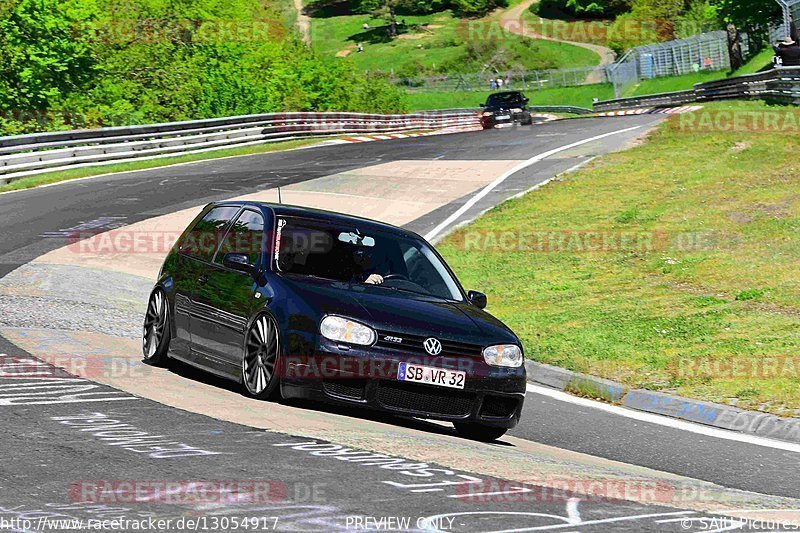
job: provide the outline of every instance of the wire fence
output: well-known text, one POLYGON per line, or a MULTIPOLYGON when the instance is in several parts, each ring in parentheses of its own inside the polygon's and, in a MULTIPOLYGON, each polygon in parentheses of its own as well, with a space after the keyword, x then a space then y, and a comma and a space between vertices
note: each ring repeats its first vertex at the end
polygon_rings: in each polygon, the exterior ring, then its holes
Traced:
MULTIPOLYGON (((716 31, 698 35, 688 38, 637 47, 630 50, 616 63, 608 67, 608 78, 614 86, 615 97, 620 98, 630 90, 634 85, 643 80, 671 76, 678 76, 705 71, 731 70, 731 60, 727 31, 716 31)), ((744 59, 749 57, 751 48, 747 34, 741 34, 740 45, 744 59)))
POLYGON ((786 0, 778 2, 780 3, 784 13, 782 22, 773 22, 768 25, 768 33, 769 43, 772 44, 780 42, 790 35, 790 29, 788 23, 789 20, 800 21, 800 0, 786 0))
MULTIPOLYGON (((670 76, 678 76, 697 72, 729 70, 731 65, 727 31, 715 31, 687 38, 633 48, 615 63, 607 66, 525 71, 488 72, 393 79, 394 83, 412 93, 489 91, 506 89, 531 91, 535 90, 561 88, 608 83, 613 84, 616 98, 621 97, 642 80, 670 76)), ((741 34, 741 47, 744 58, 749 57, 750 49, 749 40, 746 34, 741 34)))
POLYGON ((572 87, 581 85, 608 82, 605 67, 581 67, 577 68, 523 71, 510 71, 499 73, 488 72, 478 73, 406 78, 394 79, 395 84, 404 88, 409 92, 430 92, 489 91, 506 89, 519 90, 533 90, 572 87))

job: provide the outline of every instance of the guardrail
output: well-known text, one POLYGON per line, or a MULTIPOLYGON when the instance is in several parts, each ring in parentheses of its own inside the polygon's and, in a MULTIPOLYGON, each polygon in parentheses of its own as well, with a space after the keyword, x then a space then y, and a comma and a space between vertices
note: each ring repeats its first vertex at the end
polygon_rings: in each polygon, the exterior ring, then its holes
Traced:
POLYGON ((136 126, 128 126, 53 132, 5 137, 0 137, 0 184, 24 177, 54 171, 189 154, 221 149, 311 137, 321 137, 351 134, 384 133, 479 126, 479 111, 475 109, 452 109, 432 112, 386 115, 355 113, 276 113, 136 126))
POLYGON ((587 114, 594 114, 593 110, 581 107, 573 106, 561 106, 555 105, 553 106, 528 106, 528 110, 534 113, 551 113, 574 114, 582 115, 587 114))
POLYGON ((647 107, 666 107, 697 102, 736 99, 760 99, 776 103, 793 104, 800 104, 800 67, 782 67, 759 73, 729 78, 696 84, 692 90, 657 94, 638 97, 618 99, 599 102, 594 105, 594 111, 611 111, 647 107))

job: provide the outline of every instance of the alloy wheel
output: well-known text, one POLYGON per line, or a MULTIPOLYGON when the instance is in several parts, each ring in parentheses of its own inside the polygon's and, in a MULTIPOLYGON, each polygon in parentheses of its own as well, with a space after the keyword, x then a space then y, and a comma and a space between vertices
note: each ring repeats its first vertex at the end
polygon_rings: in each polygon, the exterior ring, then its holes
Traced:
POLYGON ((273 383, 279 350, 279 341, 277 325, 271 317, 261 315, 251 327, 247 337, 243 365, 243 379, 248 392, 254 396, 267 395, 273 387, 269 387, 273 383))
POLYGON ((156 290, 151 296, 148 306, 143 328, 143 353, 146 360, 151 360, 159 358, 167 324, 167 308, 165 294, 160 290, 156 290))

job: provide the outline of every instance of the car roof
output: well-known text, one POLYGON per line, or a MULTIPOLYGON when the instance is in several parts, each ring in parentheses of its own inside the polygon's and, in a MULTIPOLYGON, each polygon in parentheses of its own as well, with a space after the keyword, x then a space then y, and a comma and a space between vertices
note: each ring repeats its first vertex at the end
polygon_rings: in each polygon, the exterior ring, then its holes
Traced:
POLYGON ((489 95, 491 96, 516 95, 521 95, 522 93, 521 91, 517 90, 513 90, 511 91, 507 91, 495 92, 489 95))
POLYGON ((412 237, 421 238, 416 233, 385 223, 365 218, 324 210, 291 205, 249 201, 225 201, 223 202, 216 202, 212 205, 249 206, 271 211, 275 216, 304 218, 314 220, 322 220, 339 224, 356 224, 362 229, 387 232, 412 237))

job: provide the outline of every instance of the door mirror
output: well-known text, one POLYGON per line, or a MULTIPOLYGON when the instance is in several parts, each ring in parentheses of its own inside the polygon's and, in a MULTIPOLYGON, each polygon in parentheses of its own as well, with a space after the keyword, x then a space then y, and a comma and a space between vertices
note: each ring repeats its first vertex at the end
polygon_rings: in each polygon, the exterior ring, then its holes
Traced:
POLYGON ((247 255, 238 253, 226 253, 223 258, 223 265, 228 268, 250 274, 255 274, 255 266, 251 264, 247 255))
POLYGON ((529 103, 529 99, 527 98, 523 98, 524 105, 525 104, 527 105, 529 103))
POLYGON ((468 291, 468 299, 472 304, 481 309, 485 309, 487 305, 487 296, 483 293, 476 291, 468 291))
POLYGON ((480 103, 478 106, 478 107, 483 108, 487 107, 486 106, 486 103, 480 103))

